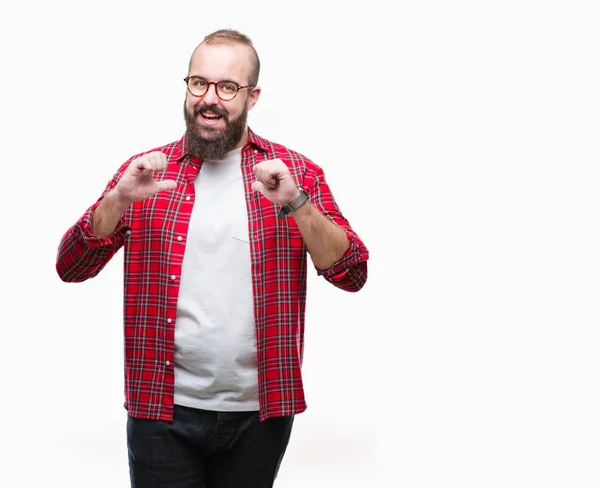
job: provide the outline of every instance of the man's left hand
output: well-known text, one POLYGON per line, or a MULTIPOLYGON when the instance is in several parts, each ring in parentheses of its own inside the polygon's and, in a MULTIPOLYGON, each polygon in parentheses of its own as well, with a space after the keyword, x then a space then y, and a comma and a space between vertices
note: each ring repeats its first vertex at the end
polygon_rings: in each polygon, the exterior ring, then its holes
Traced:
POLYGON ((291 174, 287 165, 280 159, 274 159, 270 160, 266 160, 255 165, 253 169, 256 180, 252 185, 252 189, 259 192, 273 203, 283 206, 287 205, 300 195, 298 188, 291 174))

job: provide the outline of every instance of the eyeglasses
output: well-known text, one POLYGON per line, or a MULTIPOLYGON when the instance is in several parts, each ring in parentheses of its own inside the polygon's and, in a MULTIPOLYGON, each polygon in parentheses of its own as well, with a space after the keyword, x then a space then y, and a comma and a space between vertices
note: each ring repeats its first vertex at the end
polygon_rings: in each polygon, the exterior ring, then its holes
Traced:
POLYGON ((204 96, 207 92, 210 85, 215 85, 216 93, 221 100, 226 101, 232 100, 238 94, 239 90, 249 88, 254 88, 255 85, 240 86, 236 82, 230 81, 209 82, 201 77, 195 76, 189 76, 183 79, 186 82, 188 91, 193 95, 199 97, 204 96))

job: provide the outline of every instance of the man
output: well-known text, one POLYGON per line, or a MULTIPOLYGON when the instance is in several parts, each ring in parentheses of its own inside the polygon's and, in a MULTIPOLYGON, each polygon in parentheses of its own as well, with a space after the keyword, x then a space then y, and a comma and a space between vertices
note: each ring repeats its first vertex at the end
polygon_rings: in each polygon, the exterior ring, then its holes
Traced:
POLYGON ((346 291, 357 291, 366 283, 368 251, 339 210, 320 168, 302 155, 258 136, 247 125, 247 114, 259 100, 259 59, 250 39, 234 30, 221 30, 208 35, 194 51, 190 60, 184 109, 187 131, 181 140, 130 158, 121 166, 96 203, 67 231, 60 243, 56 265, 59 276, 66 282, 79 282, 97 275, 121 246, 125 248, 124 267, 125 403, 128 412, 127 433, 131 482, 133 487, 219 487, 272 487, 289 439, 294 415, 306 409, 301 375, 308 252, 319 275, 346 291))

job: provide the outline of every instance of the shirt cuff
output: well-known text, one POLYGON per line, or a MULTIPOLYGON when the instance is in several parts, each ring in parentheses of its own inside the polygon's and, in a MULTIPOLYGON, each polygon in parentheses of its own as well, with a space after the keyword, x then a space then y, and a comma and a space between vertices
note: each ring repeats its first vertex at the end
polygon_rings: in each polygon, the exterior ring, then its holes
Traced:
POLYGON ((131 234, 131 230, 124 222, 122 216, 116 227, 111 235, 104 237, 93 234, 91 230, 94 210, 98 206, 100 202, 98 202, 85 212, 77 224, 79 239, 89 248, 107 247, 120 246, 126 237, 131 234))
POLYGON ((340 258, 340 259, 333 264, 330 268, 324 269, 316 268, 318 275, 322 275, 327 279, 345 271, 360 262, 365 261, 368 257, 367 251, 359 241, 354 233, 347 231, 345 231, 350 243, 348 248, 340 258))

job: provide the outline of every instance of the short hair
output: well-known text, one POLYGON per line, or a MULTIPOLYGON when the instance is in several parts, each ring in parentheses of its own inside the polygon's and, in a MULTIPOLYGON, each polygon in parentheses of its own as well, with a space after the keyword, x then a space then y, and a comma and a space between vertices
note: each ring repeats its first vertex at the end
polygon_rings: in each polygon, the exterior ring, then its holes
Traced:
MULTIPOLYGON (((230 29, 219 29, 205 36, 202 42, 194 49, 192 56, 202 44, 207 44, 211 45, 218 44, 226 44, 231 45, 240 44, 249 47, 252 66, 249 82, 252 85, 257 85, 259 77, 260 67, 260 61, 251 39, 244 34, 236 30, 230 29)), ((191 57, 188 70, 191 68, 191 57)))

